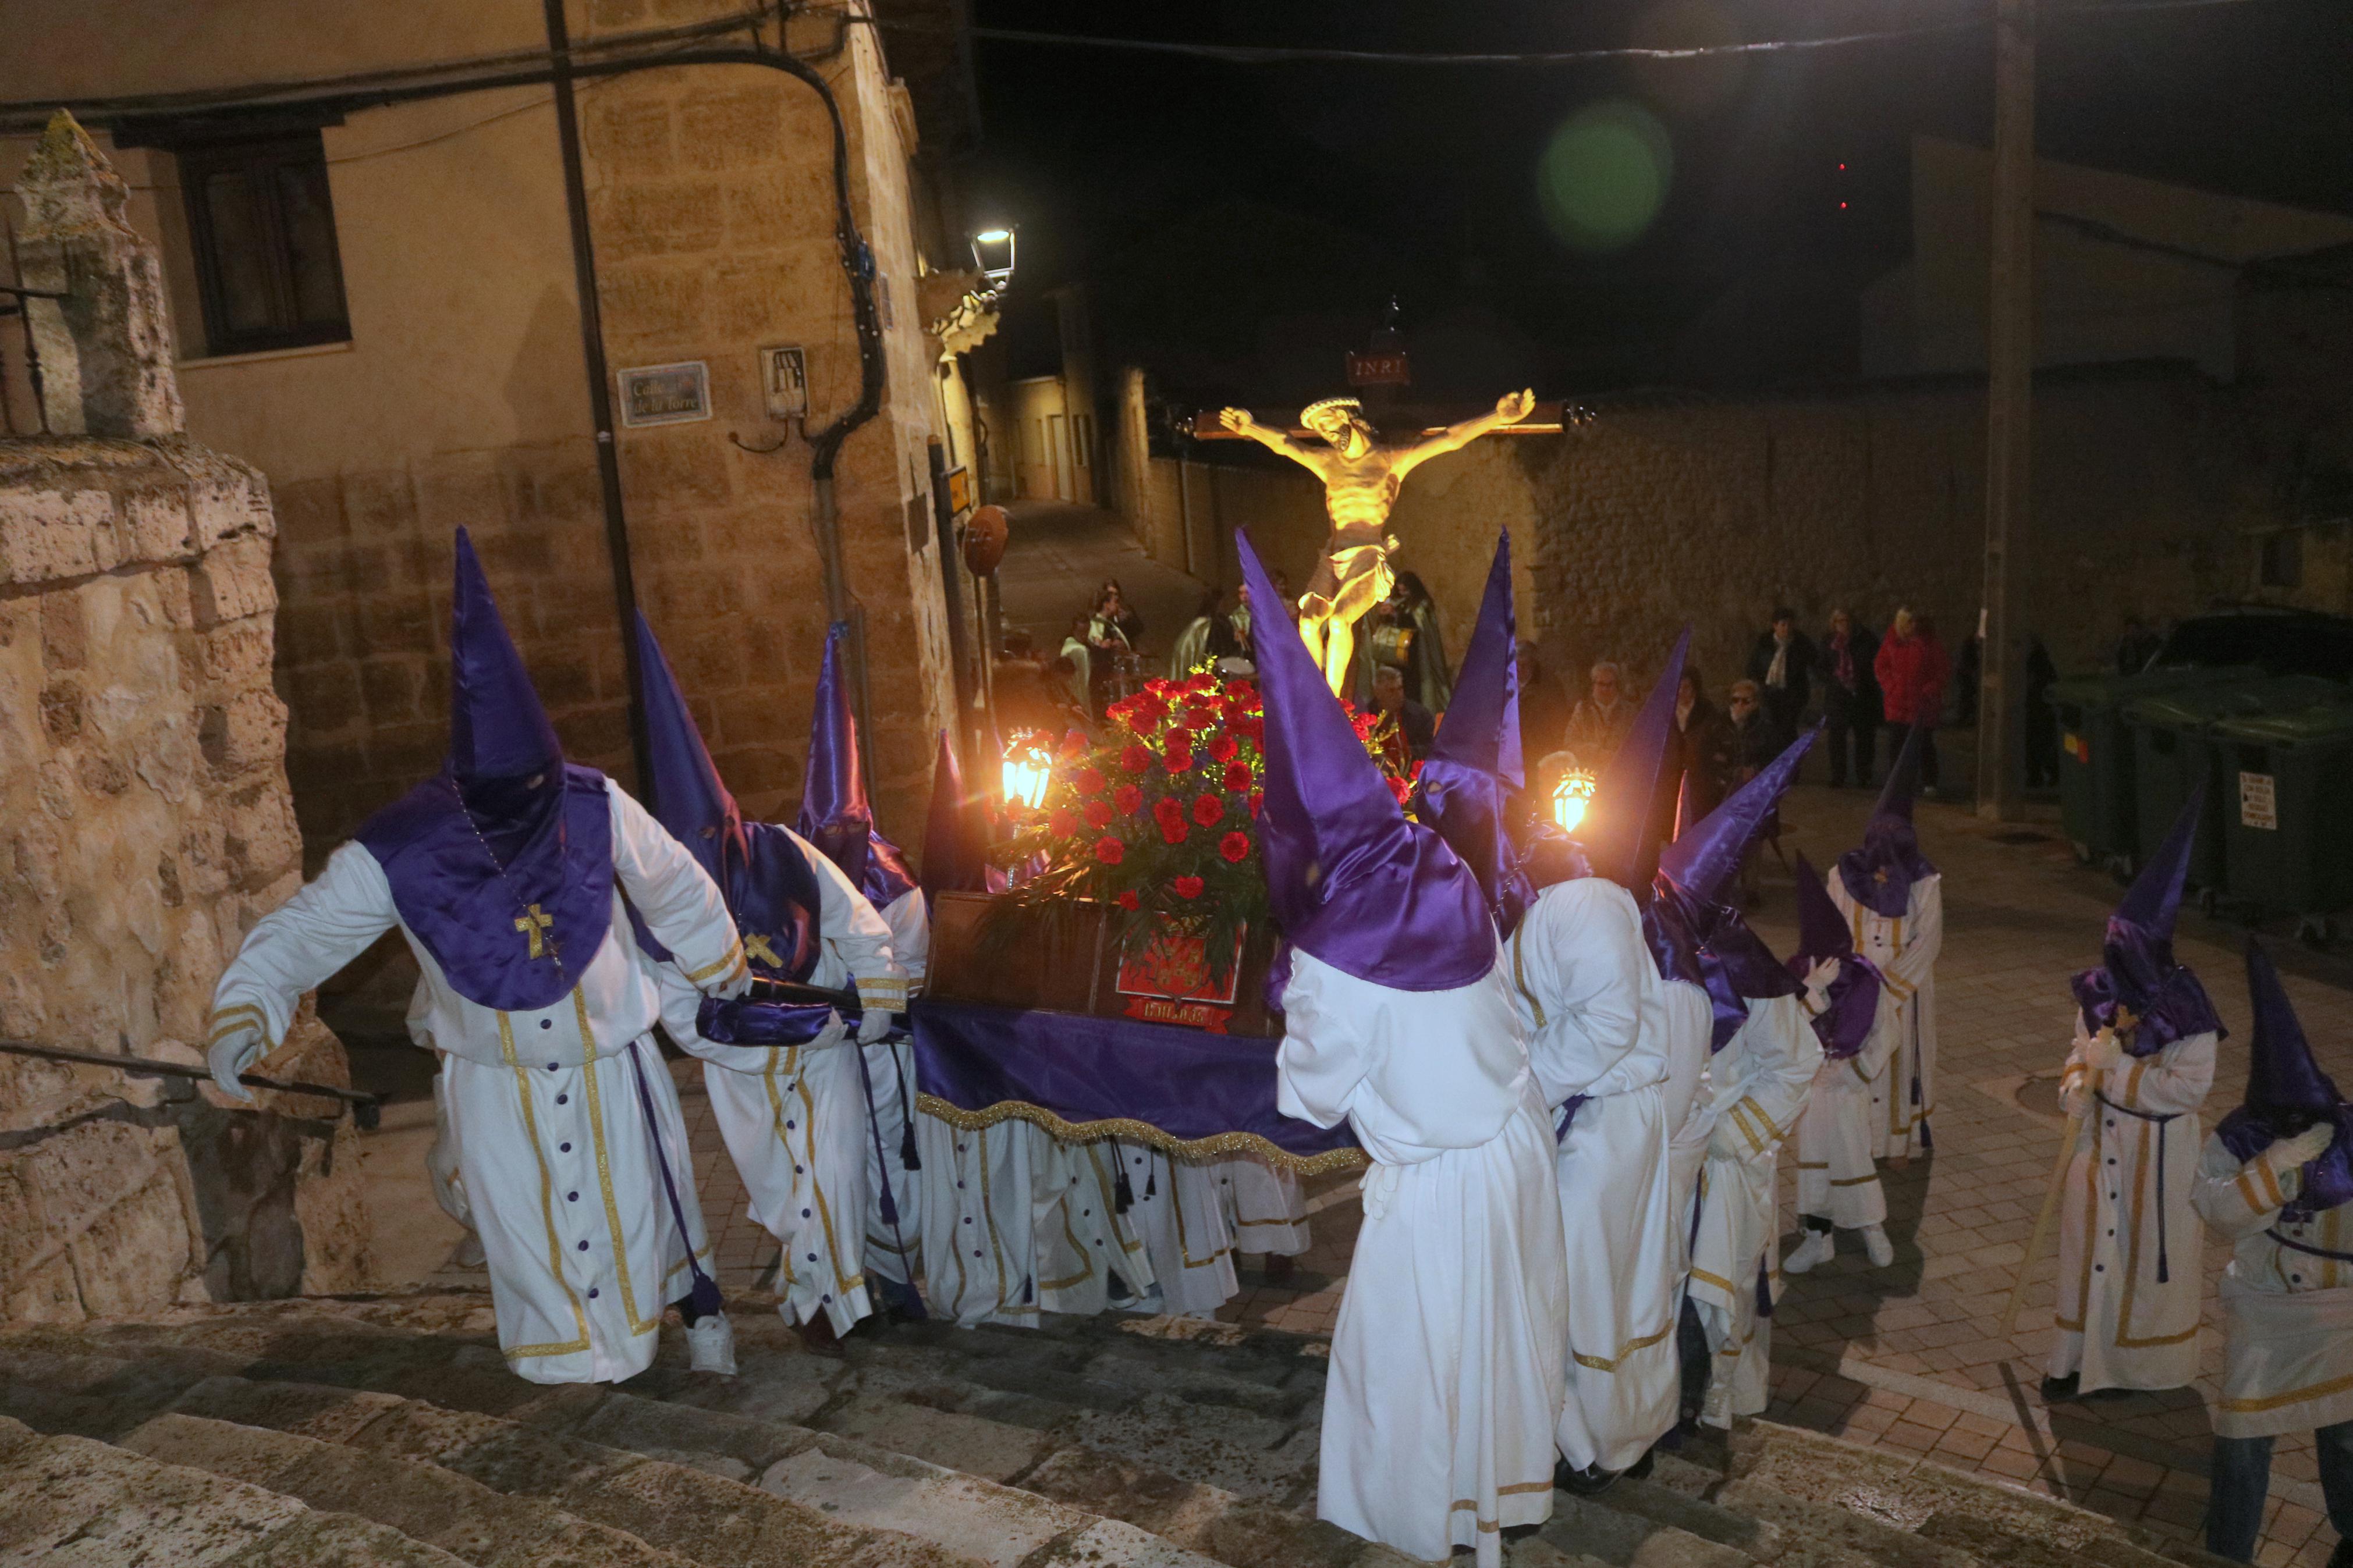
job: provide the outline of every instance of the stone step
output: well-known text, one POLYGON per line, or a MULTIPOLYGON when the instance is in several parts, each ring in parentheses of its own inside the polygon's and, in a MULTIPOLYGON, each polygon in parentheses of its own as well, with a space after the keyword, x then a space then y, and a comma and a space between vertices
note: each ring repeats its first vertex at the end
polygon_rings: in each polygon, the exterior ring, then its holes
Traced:
POLYGON ((0 1417, 0 1563, 77 1568, 153 1563, 179 1568, 466 1568, 464 1560, 368 1519, 311 1510, 295 1499, 199 1469, 164 1463, 76 1435, 39 1435, 20 1423, 0 1417))
MULTIPOLYGON (((611 1568, 696 1568, 691 1560, 653 1546, 628 1533, 578 1519, 537 1499, 509 1496, 425 1460, 380 1454, 355 1465, 351 1449, 328 1440, 212 1417, 170 1412, 153 1418, 121 1437, 120 1447, 168 1464, 204 1470, 298 1499, 313 1509, 359 1515, 432 1545, 478 1568, 547 1568, 574 1563, 597 1563, 611 1568)), ((191 1403, 195 1408, 221 1408, 240 1403, 209 1384, 199 1384, 191 1403)))

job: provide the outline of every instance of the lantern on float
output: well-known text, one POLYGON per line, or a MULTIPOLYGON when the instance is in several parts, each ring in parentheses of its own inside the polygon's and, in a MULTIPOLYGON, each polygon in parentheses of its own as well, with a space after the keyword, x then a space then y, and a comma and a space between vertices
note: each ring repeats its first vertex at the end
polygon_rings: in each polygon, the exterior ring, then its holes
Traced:
POLYGON ((1002 763, 1003 796, 1008 806, 1018 805, 1032 812, 1041 807, 1052 773, 1052 754, 1036 731, 1019 731, 1008 741, 1002 763))
POLYGON ((1564 832, 1574 835, 1586 816, 1596 790, 1596 777, 1592 773, 1578 769, 1571 769, 1564 773, 1552 795, 1552 813, 1555 822, 1564 832))

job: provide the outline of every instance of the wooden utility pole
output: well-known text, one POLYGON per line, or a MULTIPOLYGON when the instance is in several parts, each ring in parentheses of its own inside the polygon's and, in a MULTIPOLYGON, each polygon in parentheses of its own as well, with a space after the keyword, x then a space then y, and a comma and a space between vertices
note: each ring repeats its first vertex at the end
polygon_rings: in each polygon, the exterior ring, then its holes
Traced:
POLYGON ((2034 349, 2033 237, 2034 222, 2034 0, 1997 0, 1995 51, 1996 94, 1991 203, 1984 586, 1984 626, 1978 711, 1978 812, 1991 820, 2016 820, 2022 813, 2024 619, 2021 566, 2031 542, 2031 403, 2034 349))

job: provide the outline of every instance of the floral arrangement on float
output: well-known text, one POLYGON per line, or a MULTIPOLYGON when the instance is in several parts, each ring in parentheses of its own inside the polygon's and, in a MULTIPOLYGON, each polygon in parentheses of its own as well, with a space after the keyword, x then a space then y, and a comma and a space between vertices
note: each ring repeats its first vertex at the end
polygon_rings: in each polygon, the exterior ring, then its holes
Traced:
MULTIPOLYGON (((1234 977, 1250 931, 1271 934, 1257 829, 1264 771, 1262 700, 1252 679, 1204 670, 1181 680, 1152 679, 1138 693, 1108 705, 1099 742, 1073 731, 1057 747, 1034 731, 1016 736, 1007 748, 1005 811, 1012 835, 991 848, 991 858, 1017 879, 998 899, 994 925, 1008 932, 1017 917, 1090 900, 1113 910, 1111 930, 1121 953, 1119 990, 1137 995, 1233 1003, 1234 977)), ((1343 706, 1402 804, 1411 784, 1379 716, 1343 706)))

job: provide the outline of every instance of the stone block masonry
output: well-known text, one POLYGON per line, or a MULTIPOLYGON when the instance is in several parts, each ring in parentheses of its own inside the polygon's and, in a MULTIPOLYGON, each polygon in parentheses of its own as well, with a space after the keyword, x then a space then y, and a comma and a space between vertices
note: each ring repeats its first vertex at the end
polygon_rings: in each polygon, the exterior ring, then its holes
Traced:
MULTIPOLYGON (((153 424, 179 407, 169 373, 109 336, 159 304, 135 236, 68 236, 84 256, 112 257, 116 276, 76 272, 77 286, 121 293, 110 308, 66 311, 75 328, 55 349, 79 374, 83 434, 0 441, 0 1040, 200 1064, 213 983, 253 921, 301 885, 301 855, 283 763, 286 710, 271 687, 273 514, 260 473, 153 424)), ((51 1321, 364 1283, 364 1228, 350 1131, 331 1102, 266 1095, 260 1112, 210 1102, 210 1089, 0 1053, 0 1321, 51 1321)), ((306 1012, 268 1070, 309 1081, 349 1082, 342 1046, 306 1012)), ((26 180, 111 178, 69 121, 26 180)), ((28 211, 77 211, 96 205, 34 190, 28 211)))

